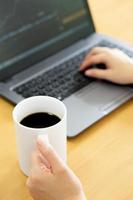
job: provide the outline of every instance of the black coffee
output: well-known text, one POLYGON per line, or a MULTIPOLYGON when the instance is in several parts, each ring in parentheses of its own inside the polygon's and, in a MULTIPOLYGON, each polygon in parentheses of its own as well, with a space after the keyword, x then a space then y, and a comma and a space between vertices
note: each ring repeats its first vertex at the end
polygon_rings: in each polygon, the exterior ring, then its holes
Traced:
POLYGON ((21 120, 20 124, 21 124, 28 127, 33 128, 46 128, 54 125, 58 123, 61 119, 57 116, 53 114, 49 113, 45 113, 41 112, 40 113, 36 113, 29 115, 22 120, 21 120))

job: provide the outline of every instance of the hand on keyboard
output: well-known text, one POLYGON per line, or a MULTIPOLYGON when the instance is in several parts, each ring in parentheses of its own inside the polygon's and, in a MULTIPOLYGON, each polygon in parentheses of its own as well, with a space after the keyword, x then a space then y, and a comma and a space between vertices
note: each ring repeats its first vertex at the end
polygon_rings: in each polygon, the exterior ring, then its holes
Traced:
POLYGON ((89 49, 82 52, 76 56, 57 66, 53 69, 43 73, 32 79, 15 88, 14 87, 14 91, 19 94, 26 98, 31 96, 40 95, 47 95, 55 97, 61 100, 69 96, 87 85, 92 83, 95 79, 90 77, 100 78, 112 81, 112 82, 124 84, 133 82, 133 61, 127 56, 133 57, 132 56, 132 51, 128 50, 107 41, 103 40, 94 47, 101 46, 92 50, 89 49), (105 47, 118 48, 125 52, 128 56, 118 50, 110 49, 105 47), (81 69, 81 73, 78 72, 78 69, 81 64, 81 69), (84 74, 84 69, 86 72, 86 77, 84 74), (93 66, 93 69, 89 67, 92 66, 93 66), (87 56, 87 54, 90 50, 90 52, 87 56), (100 48, 100 47, 104 47, 104 48, 100 48), (91 69, 87 69, 88 67, 91 69))
POLYGON ((133 60, 124 53, 121 51, 117 49, 111 49, 104 47, 95 47, 95 48, 91 50, 91 51, 86 57, 80 67, 81 72, 82 71, 85 71, 85 75, 91 77, 99 78, 101 79, 108 80, 115 83, 122 84, 132 84, 133 82, 133 60), (95 68, 97 67, 92 68, 91 66, 99 64, 102 64, 100 63, 105 64, 103 65, 107 67, 102 69, 100 68, 95 68))

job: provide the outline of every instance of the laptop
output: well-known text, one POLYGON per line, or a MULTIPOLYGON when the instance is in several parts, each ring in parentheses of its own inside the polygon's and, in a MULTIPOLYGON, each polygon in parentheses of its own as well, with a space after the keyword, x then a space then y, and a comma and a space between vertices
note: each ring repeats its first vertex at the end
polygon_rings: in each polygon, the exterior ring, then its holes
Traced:
POLYGON ((15 1, 13 4, 9 2, 2 2, 0 15, 0 95, 16 105, 19 102, 23 99, 31 96, 42 95, 46 95, 55 97, 63 101, 67 107, 68 113, 68 137, 74 137, 93 124, 133 97, 133 88, 129 86, 122 86, 113 84, 99 80, 88 78, 79 72, 79 67, 87 53, 95 46, 104 46, 112 48, 118 48, 122 50, 128 55, 132 57, 133 55, 133 48, 107 36, 98 34, 96 32, 89 6, 86 0, 60 0, 49 1, 37 0, 24 1, 15 1))

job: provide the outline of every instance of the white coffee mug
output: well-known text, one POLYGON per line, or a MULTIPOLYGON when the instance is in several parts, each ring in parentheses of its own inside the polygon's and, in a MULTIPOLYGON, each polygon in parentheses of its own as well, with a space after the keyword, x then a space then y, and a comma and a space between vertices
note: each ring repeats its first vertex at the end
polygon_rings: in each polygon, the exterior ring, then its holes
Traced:
POLYGON ((16 106, 13 111, 13 119, 15 124, 16 132, 16 137, 18 153, 18 158, 21 170, 25 173, 24 174, 28 176, 29 174, 31 163, 31 157, 32 153, 35 148, 37 139, 37 138, 41 133, 42 138, 44 134, 44 137, 48 136, 49 141, 60 157, 66 162, 66 136, 67 130, 66 126, 67 122, 66 123, 67 117, 67 113, 65 105, 62 102, 55 98, 47 96, 35 96, 23 100, 19 103, 16 106), (38 113, 40 112, 51 113, 57 116, 61 119, 58 123, 52 126, 45 128, 30 128, 23 125, 19 123, 27 116, 34 113, 38 113))

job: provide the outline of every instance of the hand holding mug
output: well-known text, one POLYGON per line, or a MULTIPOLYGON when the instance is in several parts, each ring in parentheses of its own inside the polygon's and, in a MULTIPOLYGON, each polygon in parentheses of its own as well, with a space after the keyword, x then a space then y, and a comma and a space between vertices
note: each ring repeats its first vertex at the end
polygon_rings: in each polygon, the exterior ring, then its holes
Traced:
POLYGON ((43 140, 39 138, 37 141, 37 147, 32 156, 32 166, 31 170, 30 175, 27 181, 27 185, 32 196, 34 200, 60 200, 58 199, 67 200, 86 200, 83 190, 82 186, 79 180, 74 174, 70 168, 63 162, 53 148, 48 142, 48 140, 43 140))

